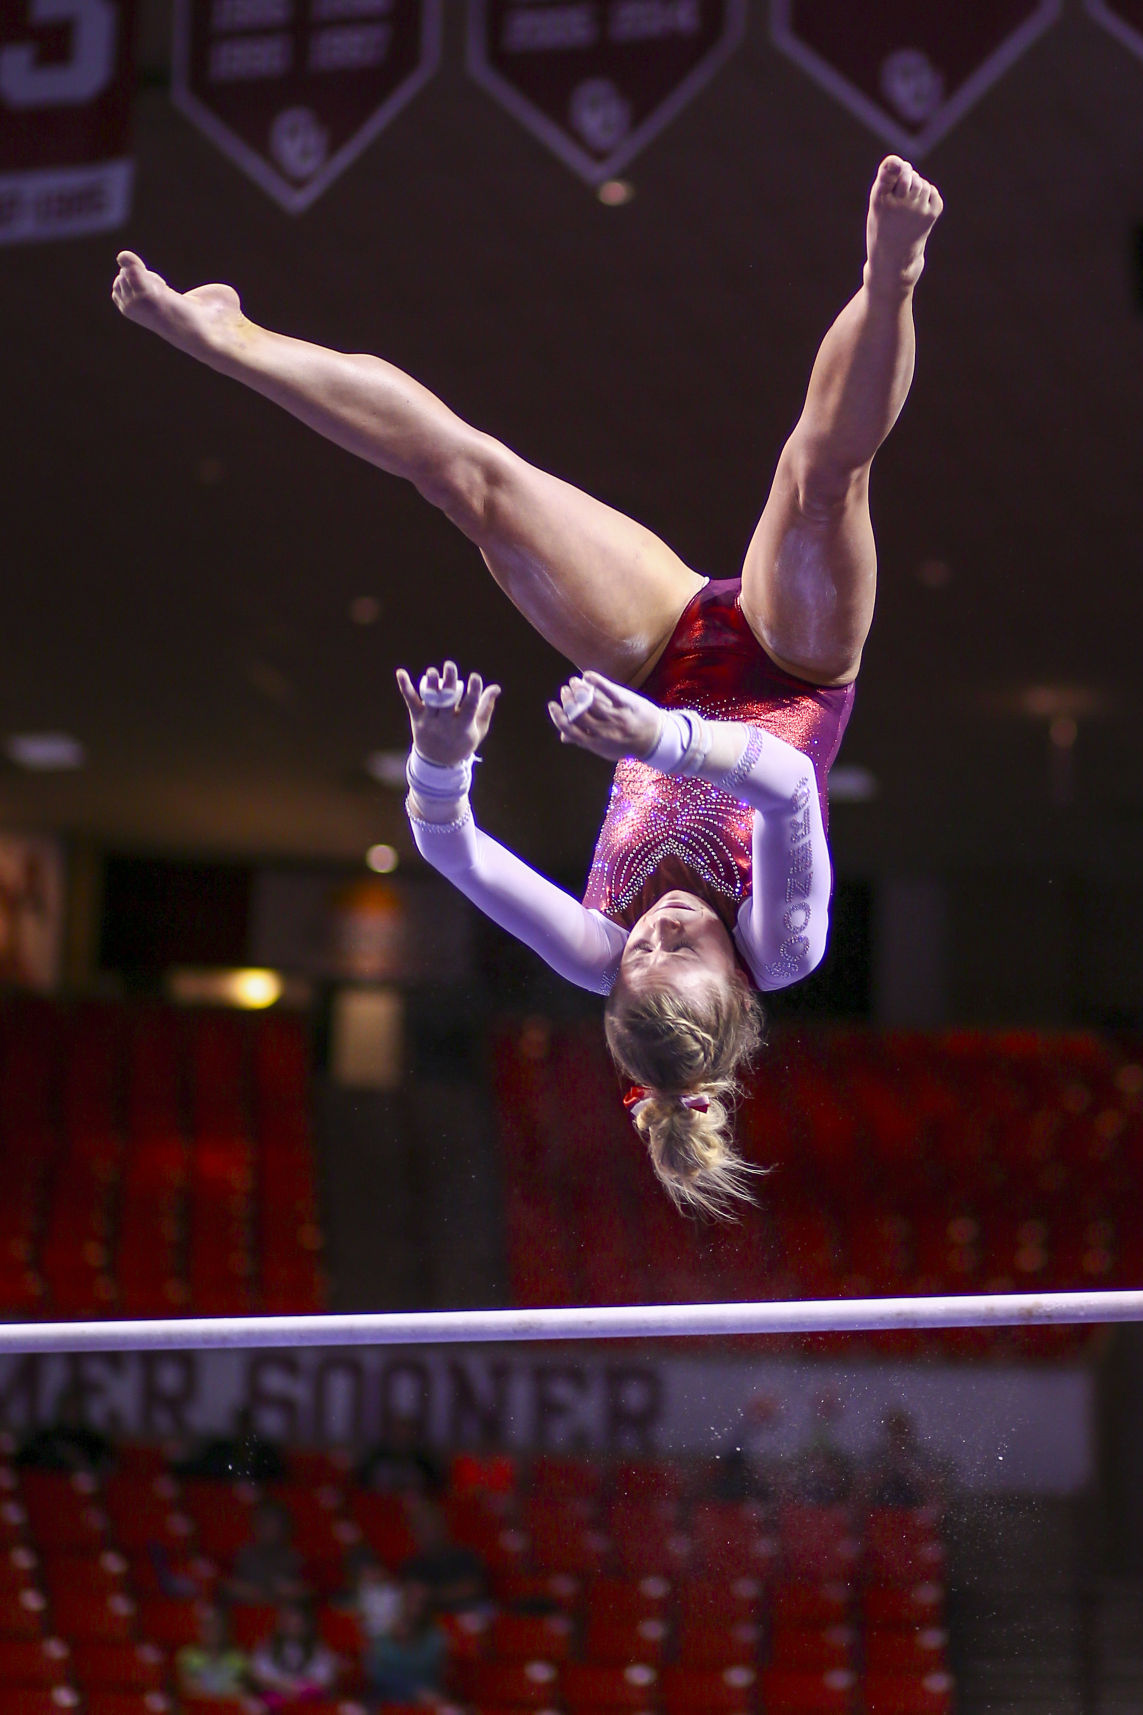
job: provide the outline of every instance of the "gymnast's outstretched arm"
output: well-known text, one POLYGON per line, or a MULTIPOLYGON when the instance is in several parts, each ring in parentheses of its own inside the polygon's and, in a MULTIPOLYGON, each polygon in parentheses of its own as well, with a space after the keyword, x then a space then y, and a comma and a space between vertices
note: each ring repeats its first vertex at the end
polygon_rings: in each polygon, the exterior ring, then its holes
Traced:
POLYGON ((416 845, 422 856, 499 926, 526 944, 565 979, 599 994, 610 990, 627 937, 624 930, 566 893, 476 826, 469 801, 473 756, 489 728, 498 687, 484 689, 478 674, 461 683, 454 664, 448 661, 440 672, 429 668, 417 689, 404 669, 398 671, 398 684, 409 711, 413 740, 407 771, 410 789, 407 807, 416 845))

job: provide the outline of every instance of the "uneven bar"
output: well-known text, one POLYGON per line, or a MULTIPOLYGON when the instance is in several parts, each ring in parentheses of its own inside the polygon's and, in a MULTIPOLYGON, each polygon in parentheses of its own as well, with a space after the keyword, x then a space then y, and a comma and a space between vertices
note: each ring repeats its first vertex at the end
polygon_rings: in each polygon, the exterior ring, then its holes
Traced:
POLYGON ((773 1335, 1143 1321, 1143 1290, 810 1301, 775 1301, 590 1308, 556 1308, 93 1322, 0 1325, 0 1354, 133 1351, 466 1344, 692 1336, 773 1335))

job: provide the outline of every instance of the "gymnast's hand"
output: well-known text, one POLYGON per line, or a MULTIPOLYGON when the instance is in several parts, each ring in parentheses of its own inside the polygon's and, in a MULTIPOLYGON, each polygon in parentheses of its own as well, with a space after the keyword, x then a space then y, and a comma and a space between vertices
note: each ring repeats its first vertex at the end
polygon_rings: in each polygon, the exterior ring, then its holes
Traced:
POLYGON ((399 689, 409 712, 414 748, 425 760, 446 766, 459 764, 474 754, 487 734, 501 688, 496 684, 485 687, 479 674, 470 674, 465 682, 460 678, 454 661, 446 661, 442 669, 428 668, 416 688, 405 668, 398 668, 396 676, 399 689))
POLYGON ((662 728, 662 714, 656 705, 632 690, 614 683, 598 672, 589 671, 581 676, 574 676, 561 688, 561 702, 550 701, 547 709, 563 743, 575 744, 609 760, 618 760, 627 756, 645 758, 654 750, 662 728))

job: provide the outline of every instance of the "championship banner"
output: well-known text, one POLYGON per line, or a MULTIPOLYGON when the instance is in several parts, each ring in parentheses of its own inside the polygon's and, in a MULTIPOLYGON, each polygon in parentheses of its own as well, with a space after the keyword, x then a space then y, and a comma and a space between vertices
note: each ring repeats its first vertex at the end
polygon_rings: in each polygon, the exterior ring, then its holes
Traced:
POLYGON ((1143 59, 1143 0, 1084 0, 1085 9, 1089 16, 1118 39, 1130 50, 1143 59))
POLYGON ((746 19, 746 0, 469 0, 468 68, 473 78, 566 164, 593 186, 617 173, 690 102, 742 40, 746 19))
POLYGON ((885 0, 875 7, 853 5, 852 0, 771 0, 771 31, 775 44, 893 148, 915 159, 940 139, 1061 15, 1061 0, 992 0, 989 5, 950 5, 944 0, 885 0))
POLYGON ((134 0, 0 0, 0 243, 38 241, 105 231, 123 224, 129 214, 134 164, 129 156, 133 83, 134 0))
POLYGON ((433 74, 439 65, 443 0, 176 0, 172 96, 179 109, 287 212, 298 214, 310 206, 396 115, 433 74))

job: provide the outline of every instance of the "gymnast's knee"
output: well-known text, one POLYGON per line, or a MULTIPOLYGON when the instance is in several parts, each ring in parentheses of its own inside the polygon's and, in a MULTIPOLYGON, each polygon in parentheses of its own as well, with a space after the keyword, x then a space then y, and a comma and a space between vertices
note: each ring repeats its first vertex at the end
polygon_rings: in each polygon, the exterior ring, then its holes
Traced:
POLYGON ((784 476, 790 485, 792 502, 806 524, 828 528, 834 526, 850 512, 867 507, 869 464, 863 464, 856 467, 839 460, 835 451, 824 441, 805 435, 790 443, 783 455, 784 476))
POLYGON ((478 545, 495 536, 510 493, 512 468, 518 461, 515 455, 493 438, 477 431, 465 430, 454 442, 438 451, 418 478, 416 485, 423 496, 442 511, 478 545))

